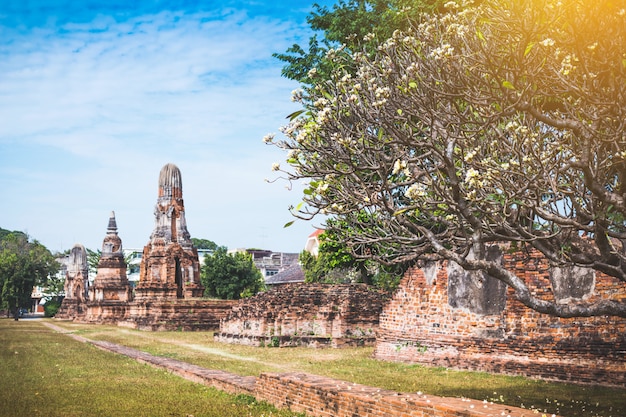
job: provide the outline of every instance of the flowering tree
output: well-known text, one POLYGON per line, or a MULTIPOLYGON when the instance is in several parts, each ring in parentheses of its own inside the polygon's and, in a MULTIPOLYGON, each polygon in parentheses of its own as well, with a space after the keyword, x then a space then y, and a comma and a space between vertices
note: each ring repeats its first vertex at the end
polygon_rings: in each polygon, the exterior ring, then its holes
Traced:
MULTIPOLYGON (((326 57, 335 61, 331 77, 320 78, 309 88, 294 94, 304 107, 283 130, 287 140, 264 139, 288 151, 289 170, 273 166, 289 180, 308 180, 303 205, 293 210, 297 217, 310 218, 321 212, 338 218, 350 226, 334 232, 347 243, 354 255, 390 264, 415 260, 450 260, 469 270, 481 270, 511 286, 520 301, 534 310, 559 316, 626 315, 626 303, 615 300, 563 304, 535 297, 520 278, 500 264, 485 257, 489 244, 500 243, 531 247, 541 252, 552 264, 585 266, 626 282, 626 2, 622 0, 493 0, 476 6, 448 2, 446 13, 425 15, 409 29, 379 44, 377 55, 331 49, 326 57), (349 61, 350 71, 341 63, 349 61)), ((363 44, 377 42, 373 35, 364 37, 363 44)))

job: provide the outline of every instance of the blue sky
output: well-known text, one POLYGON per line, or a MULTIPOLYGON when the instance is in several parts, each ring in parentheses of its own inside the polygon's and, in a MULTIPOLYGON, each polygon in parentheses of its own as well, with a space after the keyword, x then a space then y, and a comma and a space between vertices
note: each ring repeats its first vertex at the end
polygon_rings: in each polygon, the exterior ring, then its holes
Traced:
MULTIPOLYGON (((299 253, 317 222, 297 222, 287 229, 282 226, 293 219, 287 209, 301 200, 301 189, 287 190, 285 183, 267 183, 264 178, 273 178, 272 163, 285 161, 284 153, 263 143, 262 138, 287 123, 284 117, 298 108, 289 99, 297 84, 280 76, 282 63, 270 55, 284 51, 295 42, 305 46, 311 34, 305 20, 314 1, 282 0, 265 1, 101 0, 1 0, 0 11, 0 228, 24 231, 54 251, 68 249, 78 242, 92 249, 100 249, 112 209, 115 213, 124 248, 142 248, 147 242, 154 225, 153 211, 157 196, 158 175, 162 166, 170 162, 181 168, 187 223, 192 237, 209 239, 230 248, 251 247, 299 253)), ((334 1, 316 1, 331 6, 334 1)))

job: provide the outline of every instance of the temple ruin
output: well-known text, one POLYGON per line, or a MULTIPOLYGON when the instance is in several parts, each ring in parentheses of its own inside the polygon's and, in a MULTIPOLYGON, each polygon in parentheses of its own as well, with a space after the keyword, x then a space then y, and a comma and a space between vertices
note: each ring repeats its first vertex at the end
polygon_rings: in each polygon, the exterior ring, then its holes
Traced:
POLYGON ((131 288, 126 275, 127 266, 124 258, 121 239, 118 235, 115 215, 113 211, 109 219, 106 236, 103 241, 101 253, 97 269, 97 274, 89 290, 89 301, 87 301, 87 311, 85 316, 79 319, 83 321, 90 322, 114 323, 127 315, 128 302, 132 300, 131 288))
MULTIPOLYGON (((65 307, 57 318, 73 319, 80 322, 109 323, 145 330, 206 330, 217 329, 221 318, 225 316, 234 304, 234 301, 201 299, 204 290, 200 282, 200 273, 197 249, 193 245, 187 228, 182 193, 182 178, 180 170, 173 164, 166 164, 159 174, 157 202, 155 208, 155 227, 144 250, 140 268, 140 279, 133 293, 127 277, 121 239, 118 235, 115 213, 111 212, 96 276, 88 294, 79 276, 87 278, 86 255, 82 247, 85 269, 79 273, 74 272, 78 267, 74 266, 68 269, 65 307)), ((79 259, 80 250, 73 257, 79 259)))
POLYGON ((71 250, 65 262, 65 276, 64 289, 65 297, 56 315, 57 318, 72 319, 82 316, 85 312, 85 303, 87 299, 87 293, 89 285, 88 280, 88 270, 87 253, 84 246, 80 244, 75 244, 71 250))
MULTIPOLYGON (((466 271, 452 263, 441 262, 425 264, 408 271, 390 301, 386 303, 381 314, 374 357, 378 359, 523 376, 580 383, 626 386, 626 318, 609 316, 561 318, 539 313, 525 306, 515 298, 514 291, 496 279, 475 271, 466 271)), ((608 298, 620 299, 626 297, 623 284, 617 279, 589 269, 577 267, 564 268, 552 265, 538 252, 500 251, 495 247, 490 251, 494 259, 498 259, 527 283, 534 294, 545 299, 555 298, 559 302, 591 301, 608 298)))
POLYGON ((193 247, 190 235, 187 229, 182 191, 182 179, 180 170, 174 164, 167 164, 162 169, 159 176, 158 197, 154 212, 155 216, 155 225, 149 241, 144 248, 140 273, 140 280, 135 292, 136 301, 187 299, 201 297, 204 289, 200 283, 199 265, 197 249, 193 247))

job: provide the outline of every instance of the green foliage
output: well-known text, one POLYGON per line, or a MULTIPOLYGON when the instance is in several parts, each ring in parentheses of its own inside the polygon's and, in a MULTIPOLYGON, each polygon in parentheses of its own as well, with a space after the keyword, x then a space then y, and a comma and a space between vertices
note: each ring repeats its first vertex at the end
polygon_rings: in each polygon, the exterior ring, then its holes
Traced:
POLYGON ((373 52, 376 48, 376 43, 363 42, 363 38, 369 34, 373 34, 376 39, 388 39, 396 29, 403 29, 407 27, 412 19, 416 18, 418 14, 425 10, 434 10, 440 8, 444 2, 439 0, 340 0, 330 8, 316 4, 313 5, 314 11, 308 16, 307 21, 312 29, 317 32, 309 40, 308 51, 296 43, 284 53, 275 53, 273 56, 286 63, 282 71, 282 75, 290 79, 298 81, 306 85, 313 85, 316 79, 328 79, 335 65, 327 58, 329 51, 340 49, 348 53, 364 49, 369 53, 373 52), (315 68, 315 75, 309 72, 315 68))
POLYGON ((87 259, 89 271, 90 274, 95 274, 97 271, 98 265, 101 255, 102 254, 100 248, 95 251, 94 251, 88 248, 86 248, 87 255, 87 259))
POLYGON ((21 232, 13 232, 9 233, 3 233, 3 237, 0 241, 0 307, 12 312, 17 320, 17 313, 19 308, 28 308, 30 304, 30 298, 35 285, 47 285, 50 277, 58 271, 59 266, 50 251, 37 241, 29 241, 27 235, 21 232))
POLYGON ((226 247, 220 246, 215 250, 213 254, 204 258, 204 265, 201 272, 201 279, 205 289, 205 296, 210 297, 216 297, 222 299, 239 299, 244 297, 253 295, 264 289, 264 282, 262 274, 256 267, 250 254, 238 252, 229 255, 226 247))
POLYGON ((203 249, 216 250, 219 246, 214 242, 210 240, 204 239, 195 238, 191 238, 191 240, 194 246, 198 249, 203 249))
POLYGON ((61 305, 62 301, 62 300, 57 297, 53 297, 53 298, 47 301, 44 305, 44 316, 47 317, 54 317, 56 314, 61 305))
POLYGON ((348 283, 353 282, 364 283, 388 291, 394 290, 405 272, 411 264, 409 262, 391 265, 384 265, 365 257, 361 258, 355 255, 345 243, 343 235, 349 229, 346 223, 334 218, 326 221, 328 228, 324 233, 319 236, 320 244, 317 258, 307 251, 302 252, 299 259, 305 274, 305 282, 310 283, 314 282, 323 283, 348 283))

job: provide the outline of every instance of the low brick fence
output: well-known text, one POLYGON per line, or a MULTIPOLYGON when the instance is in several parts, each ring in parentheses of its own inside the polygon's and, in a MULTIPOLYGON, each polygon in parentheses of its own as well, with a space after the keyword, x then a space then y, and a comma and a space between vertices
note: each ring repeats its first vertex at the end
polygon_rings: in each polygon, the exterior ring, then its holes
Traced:
POLYGON ((293 411, 305 413, 309 416, 324 417, 372 417, 376 416, 387 417, 516 417, 530 417, 538 414, 529 410, 463 398, 447 398, 415 393, 401 393, 303 373, 285 373, 281 374, 265 373, 258 378, 255 389, 256 399, 267 401, 279 408, 288 408, 293 411))

